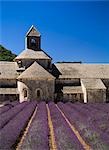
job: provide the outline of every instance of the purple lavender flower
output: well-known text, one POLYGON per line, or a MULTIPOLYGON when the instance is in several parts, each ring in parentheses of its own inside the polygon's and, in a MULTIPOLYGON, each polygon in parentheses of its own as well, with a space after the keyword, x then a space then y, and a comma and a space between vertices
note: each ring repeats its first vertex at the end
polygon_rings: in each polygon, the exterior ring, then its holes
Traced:
POLYGON ((11 150, 15 144, 19 137, 21 133, 24 129, 32 114, 35 108, 36 104, 37 103, 28 103, 30 104, 26 105, 25 109, 24 109, 18 113, 16 117, 15 117, 11 120, 10 121, 6 126, 4 126, 0 132, 0 150, 11 150))
POLYGON ((14 117, 29 103, 25 102, 22 102, 24 103, 19 104, 5 112, 6 113, 2 113, 0 117, 0 129, 5 125, 14 117))
MULTIPOLYGON (((109 146, 108 139, 107 141, 105 140, 102 138, 104 134, 105 139, 107 139, 105 138, 109 139, 108 135, 106 133, 102 132, 100 128, 94 123, 95 119, 94 121, 93 119, 95 116, 96 120, 97 120, 96 116, 97 117, 101 114, 99 111, 95 110, 90 106, 93 104, 76 104, 68 103, 64 104, 60 102, 59 104, 58 102, 58 105, 60 108, 65 114, 71 123, 74 124, 77 129, 80 133, 82 137, 83 137, 85 141, 89 143, 94 149, 97 149, 99 147, 101 149, 105 148, 109 148, 109 146), (97 113, 99 115, 97 116, 96 115, 97 113), (94 112, 92 111, 94 110, 94 112), (93 122, 91 121, 93 120, 93 122)), ((98 120, 99 122, 99 119, 98 120)))
POLYGON ((49 138, 48 140, 49 134, 48 127, 47 112, 46 106, 45 102, 42 102, 38 104, 38 108, 35 116, 33 121, 31 125, 24 141, 21 147, 20 146, 20 150, 25 150, 23 149, 27 150, 25 149, 33 150, 37 149, 38 150, 49 150, 49 138))
POLYGON ((58 150, 82 150, 83 148, 76 136, 71 129, 68 124, 63 117, 57 108, 54 103, 49 103, 50 113, 51 113, 51 117, 53 124, 54 130, 56 141, 57 146, 58 150))

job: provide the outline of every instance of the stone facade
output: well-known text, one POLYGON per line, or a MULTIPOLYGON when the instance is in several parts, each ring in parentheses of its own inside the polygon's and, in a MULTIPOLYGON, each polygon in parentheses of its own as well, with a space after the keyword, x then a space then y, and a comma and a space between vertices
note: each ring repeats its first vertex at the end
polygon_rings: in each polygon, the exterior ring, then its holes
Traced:
POLYGON ((90 103, 97 102, 105 102, 106 100, 106 88, 104 84, 101 79, 81 79, 82 91, 83 89, 84 97, 84 101, 85 103, 90 102, 90 103))
POLYGON ((77 93, 73 94, 75 93, 71 94, 72 93, 68 94, 66 93, 64 94, 63 95, 63 101, 66 102, 70 101, 71 102, 84 102, 83 99, 83 93, 77 93))
POLYGON ((106 89, 97 89, 99 90, 95 89, 88 90, 90 89, 86 90, 87 96, 87 102, 93 103, 96 102, 105 102, 106 100, 106 89))
POLYGON ((18 55, 14 60, 14 62, 0 62, 0 101, 4 101, 8 100, 12 101, 16 100, 20 100, 20 102, 27 101, 32 101, 36 100, 37 102, 44 101, 48 102, 49 101, 62 101, 67 102, 65 101, 78 102, 76 101, 87 103, 87 102, 91 103, 96 102, 104 102, 109 101, 109 64, 83 64, 80 62, 76 63, 70 62, 65 62, 53 64, 52 62, 52 58, 41 49, 41 36, 39 32, 32 26, 29 30, 26 35, 25 42, 25 50, 18 55))
POLYGON ((44 100, 48 102, 49 101, 54 101, 54 89, 55 85, 54 80, 41 80, 37 81, 31 80, 25 80, 21 82, 19 80, 18 83, 18 88, 20 96, 20 102, 28 100, 28 101, 35 100, 39 101, 44 100), (25 94, 25 89, 27 92, 26 96, 25 94))

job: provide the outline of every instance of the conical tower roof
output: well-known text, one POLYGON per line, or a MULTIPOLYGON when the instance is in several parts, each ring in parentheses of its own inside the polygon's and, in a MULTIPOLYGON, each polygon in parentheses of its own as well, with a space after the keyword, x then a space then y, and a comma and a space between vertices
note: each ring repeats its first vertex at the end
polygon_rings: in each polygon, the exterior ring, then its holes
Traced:
POLYGON ((28 31, 26 35, 27 36, 35 36, 40 37, 41 35, 39 31, 32 25, 28 31))
POLYGON ((40 65, 35 61, 32 65, 23 72, 17 79, 21 79, 34 80, 45 80, 45 79, 49 80, 53 79, 52 80, 56 78, 46 70, 40 65))

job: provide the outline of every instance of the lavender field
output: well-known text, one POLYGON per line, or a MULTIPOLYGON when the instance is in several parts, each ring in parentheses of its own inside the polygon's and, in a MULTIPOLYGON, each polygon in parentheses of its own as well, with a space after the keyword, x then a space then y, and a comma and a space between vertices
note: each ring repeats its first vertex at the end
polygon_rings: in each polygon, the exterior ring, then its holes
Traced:
POLYGON ((93 104, 89 104, 73 103, 69 102, 65 103, 59 102, 56 105, 54 102, 50 102, 47 104, 43 102, 38 103, 35 101, 32 102, 14 103, 13 104, 0 107, 0 150, 57 150, 109 150, 109 103, 97 104, 99 103, 93 104))

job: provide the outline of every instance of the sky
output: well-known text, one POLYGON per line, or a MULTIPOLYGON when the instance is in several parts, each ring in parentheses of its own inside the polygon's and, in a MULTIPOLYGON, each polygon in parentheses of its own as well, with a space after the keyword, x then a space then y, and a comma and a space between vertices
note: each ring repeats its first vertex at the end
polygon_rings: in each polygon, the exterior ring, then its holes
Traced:
POLYGON ((33 0, 29 1, 23 0, 25 1, 18 1, 0 0, 0 43, 5 47, 10 50, 17 55, 23 51, 25 47, 25 35, 29 28, 33 25, 38 29, 41 34, 41 48, 46 52, 52 57, 54 62, 63 61, 81 61, 85 63, 109 63, 109 1, 51 1, 37 1, 33 0))

